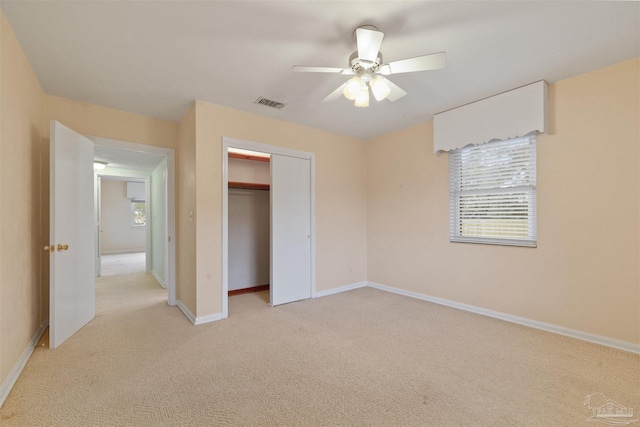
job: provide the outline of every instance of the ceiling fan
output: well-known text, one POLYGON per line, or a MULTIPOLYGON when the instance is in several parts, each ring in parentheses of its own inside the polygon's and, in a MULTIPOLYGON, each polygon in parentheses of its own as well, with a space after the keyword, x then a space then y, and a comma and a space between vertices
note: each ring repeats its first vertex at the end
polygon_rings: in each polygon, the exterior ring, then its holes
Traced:
POLYGON ((322 102, 336 100, 343 94, 347 99, 355 101, 355 106, 366 108, 369 104, 369 88, 378 102, 385 99, 396 101, 408 93, 383 76, 411 72, 432 70, 444 68, 446 64, 446 52, 439 52, 391 62, 384 64, 380 48, 384 34, 374 26, 366 25, 357 28, 354 32, 358 49, 349 56, 349 68, 305 66, 292 66, 292 72, 308 72, 331 73, 354 76, 326 97, 322 102))

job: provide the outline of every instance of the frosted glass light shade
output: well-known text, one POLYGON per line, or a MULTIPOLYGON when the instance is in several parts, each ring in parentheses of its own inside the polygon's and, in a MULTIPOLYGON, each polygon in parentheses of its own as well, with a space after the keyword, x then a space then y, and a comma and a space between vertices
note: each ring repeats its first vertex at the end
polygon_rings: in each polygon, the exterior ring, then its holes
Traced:
POLYGON ((360 88, 360 89, 355 99, 355 104, 353 104, 357 107, 368 107, 369 105, 369 92, 368 87, 365 85, 360 88))
POLYGON ((343 95, 350 100, 355 100, 359 92, 362 85, 362 82, 360 78, 356 76, 349 80, 346 85, 343 91, 343 95))
POLYGON ((377 101, 381 101, 385 99, 390 93, 390 89, 382 77, 378 76, 373 78, 370 84, 371 90, 374 96, 377 101))

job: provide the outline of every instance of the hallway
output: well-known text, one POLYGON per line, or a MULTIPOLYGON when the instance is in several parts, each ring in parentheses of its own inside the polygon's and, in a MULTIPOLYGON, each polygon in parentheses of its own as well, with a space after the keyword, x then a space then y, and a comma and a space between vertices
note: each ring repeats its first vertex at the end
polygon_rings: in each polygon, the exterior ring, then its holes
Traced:
POLYGON ((101 276, 109 276, 118 275, 141 272, 145 272, 145 262, 146 264, 145 252, 136 252, 134 253, 110 254, 101 255, 101 276))

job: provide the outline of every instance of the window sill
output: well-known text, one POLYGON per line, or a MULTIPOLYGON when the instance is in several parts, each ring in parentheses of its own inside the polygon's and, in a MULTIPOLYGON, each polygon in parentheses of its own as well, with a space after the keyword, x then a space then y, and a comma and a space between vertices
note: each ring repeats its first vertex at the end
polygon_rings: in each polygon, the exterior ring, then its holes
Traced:
POLYGON ((462 243, 483 244, 490 245, 511 246, 526 247, 533 248, 537 248, 537 241, 522 240, 508 239, 499 239, 477 238, 453 237, 449 239, 451 243, 462 243))

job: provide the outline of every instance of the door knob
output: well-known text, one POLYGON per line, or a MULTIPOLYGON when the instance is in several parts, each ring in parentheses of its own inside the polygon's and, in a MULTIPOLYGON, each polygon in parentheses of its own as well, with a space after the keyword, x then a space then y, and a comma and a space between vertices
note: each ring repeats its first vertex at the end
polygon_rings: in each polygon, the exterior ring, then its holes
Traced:
POLYGON ((57 246, 57 250, 59 251, 68 250, 68 245, 66 245, 58 244, 57 246))
POLYGON ((46 245, 48 246, 44 246, 44 251, 51 252, 53 252, 55 250, 55 246, 53 245, 46 245))

